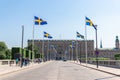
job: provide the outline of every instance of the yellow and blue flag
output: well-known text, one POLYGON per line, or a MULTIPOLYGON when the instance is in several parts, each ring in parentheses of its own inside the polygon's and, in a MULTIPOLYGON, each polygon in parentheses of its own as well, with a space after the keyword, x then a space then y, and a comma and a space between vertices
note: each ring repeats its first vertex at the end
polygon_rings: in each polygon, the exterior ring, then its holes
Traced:
POLYGON ((43 25, 47 24, 47 22, 36 16, 34 16, 35 21, 35 25, 43 25))
POLYGON ((49 38, 49 39, 53 38, 51 35, 44 31, 44 37, 49 38))
POLYGON ((50 35, 50 36, 47 37, 50 39, 54 38, 50 35))
POLYGON ((75 33, 77 33, 77 37, 80 38, 84 39, 84 36, 82 35, 78 32, 75 33))
POLYGON ((86 18, 86 25, 91 26, 95 27, 93 28, 96 29, 96 27, 91 20, 87 17, 86 18))
POLYGON ((46 32, 44 32, 44 37, 45 37, 49 38, 47 37, 51 35, 46 32))
POLYGON ((75 32, 77 33, 77 37, 81 38, 80 37, 80 36, 79 32, 75 32))

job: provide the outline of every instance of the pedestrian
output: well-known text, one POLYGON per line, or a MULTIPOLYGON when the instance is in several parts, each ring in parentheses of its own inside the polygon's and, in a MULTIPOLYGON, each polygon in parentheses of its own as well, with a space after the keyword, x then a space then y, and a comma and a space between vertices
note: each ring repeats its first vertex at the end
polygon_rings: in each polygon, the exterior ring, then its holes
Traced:
POLYGON ((17 57, 16 60, 16 66, 18 66, 19 59, 17 57))
POLYGON ((81 63, 81 59, 79 59, 80 65, 81 63))

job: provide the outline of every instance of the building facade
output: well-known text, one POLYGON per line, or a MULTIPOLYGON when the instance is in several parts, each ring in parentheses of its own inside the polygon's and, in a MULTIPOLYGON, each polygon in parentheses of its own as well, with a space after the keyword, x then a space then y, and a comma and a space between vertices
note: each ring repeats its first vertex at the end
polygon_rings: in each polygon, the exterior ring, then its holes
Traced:
POLYGON ((114 60, 115 58, 115 56, 114 58, 115 54, 120 54, 120 49, 119 45, 120 47, 119 42, 118 36, 116 36, 115 43, 115 48, 107 49, 103 48, 99 48, 99 57, 105 58, 109 58, 110 60, 114 60))
POLYGON ((115 60, 114 54, 115 55, 116 54, 120 54, 120 49, 99 49, 99 57, 103 58, 107 58, 111 60, 115 60))
MULTIPOLYGON (((38 53, 36 54, 43 54, 46 60, 47 58, 48 60, 51 59, 61 60, 62 59, 75 60, 77 58, 85 58, 86 56, 85 41, 86 40, 34 40, 34 45, 38 47, 38 53)), ((88 57, 93 57, 95 56, 94 51, 94 41, 92 40, 87 40, 87 57, 90 58, 88 57)), ((28 40, 28 45, 31 45, 32 44, 32 40, 28 40)))

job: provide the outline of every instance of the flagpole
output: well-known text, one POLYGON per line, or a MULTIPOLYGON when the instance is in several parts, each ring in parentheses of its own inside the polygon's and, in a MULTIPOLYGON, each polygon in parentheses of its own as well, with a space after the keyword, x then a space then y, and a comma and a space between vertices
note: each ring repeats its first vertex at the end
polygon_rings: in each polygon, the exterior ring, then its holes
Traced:
POLYGON ((43 33, 43 38, 42 49, 42 57, 44 58, 45 57, 44 50, 44 31, 43 33))
POLYGON ((69 60, 71 60, 70 54, 71 52, 70 53, 71 48, 70 50, 70 45, 68 46, 69 48, 69 60))
MULTIPOLYGON (((51 50, 50 46, 52 46, 50 45, 50 41, 49 41, 49 58, 51 60, 51 53, 50 50, 51 50)), ((49 39, 50 40, 50 39, 49 39)))
MULTIPOLYGON (((52 53, 50 52, 50 60, 52 60, 52 53)), ((51 40, 53 39, 51 38, 50 38, 51 40)), ((51 51, 51 49, 50 47, 50 51, 51 51)), ((51 46, 51 42, 50 45, 51 46)))
POLYGON ((32 57, 34 61, 34 54, 35 56, 34 51, 34 24, 33 26, 33 35, 32 46, 32 54, 33 52, 32 57))
POLYGON ((99 55, 98 49, 97 36, 97 25, 95 25, 96 30, 95 28, 96 36, 96 52, 95 50, 96 56, 96 66, 98 69, 98 53, 99 55))
POLYGON ((74 41, 72 41, 72 54, 71 59, 73 60, 74 59, 73 55, 73 51, 74 41))
POLYGON ((49 58, 49 38, 48 40, 48 45, 47 56, 47 61, 49 58))
POLYGON ((87 64, 87 56, 88 58, 87 49, 87 30, 86 23, 86 19, 85 22, 85 47, 86 59, 86 66, 87 64))
POLYGON ((21 69, 23 65, 23 46, 24 34, 24 25, 22 25, 22 41, 21 46, 22 50, 21 61, 21 69))
POLYGON ((78 49, 77 44, 78 46, 77 39, 77 35, 76 37, 76 62, 78 59, 78 52, 77 47, 78 49))

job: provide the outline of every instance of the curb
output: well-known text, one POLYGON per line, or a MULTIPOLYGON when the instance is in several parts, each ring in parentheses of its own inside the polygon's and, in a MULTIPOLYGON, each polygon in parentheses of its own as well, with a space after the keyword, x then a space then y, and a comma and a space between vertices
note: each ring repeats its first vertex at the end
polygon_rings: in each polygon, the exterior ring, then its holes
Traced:
POLYGON ((95 68, 87 66, 80 64, 76 63, 74 64, 80 65, 87 68, 93 69, 99 71, 106 73, 113 75, 120 77, 120 75, 113 73, 106 71, 95 68))

